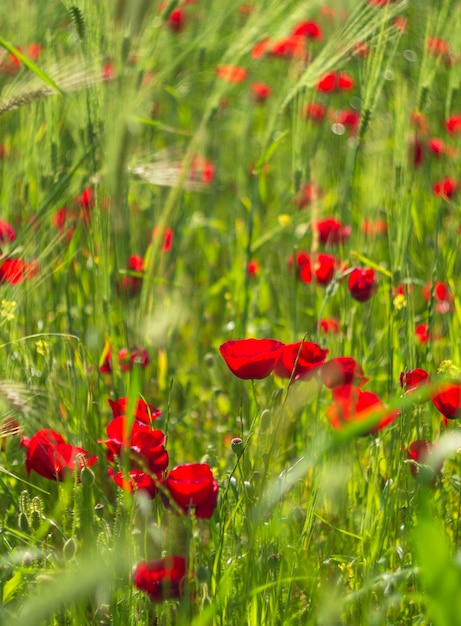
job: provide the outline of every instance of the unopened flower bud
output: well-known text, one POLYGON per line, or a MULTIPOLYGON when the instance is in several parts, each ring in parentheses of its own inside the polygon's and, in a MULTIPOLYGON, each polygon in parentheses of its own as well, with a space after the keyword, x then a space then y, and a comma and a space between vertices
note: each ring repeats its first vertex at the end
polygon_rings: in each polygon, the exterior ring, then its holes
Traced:
POLYGON ((94 472, 88 467, 83 467, 80 474, 80 479, 83 486, 87 488, 92 486, 94 483, 95 479, 94 472))
POLYGON ((244 450, 243 442, 241 438, 239 437, 235 437, 237 438, 233 438, 231 442, 232 450, 239 458, 241 456, 244 450))
POLYGON ((70 560, 74 557, 76 553, 77 547, 75 540, 73 538, 69 538, 65 543, 63 547, 63 555, 65 560, 70 560))
POLYGON ((260 431, 263 433, 267 432, 270 426, 271 418, 271 414, 270 410, 266 409, 262 411, 260 421, 260 431))

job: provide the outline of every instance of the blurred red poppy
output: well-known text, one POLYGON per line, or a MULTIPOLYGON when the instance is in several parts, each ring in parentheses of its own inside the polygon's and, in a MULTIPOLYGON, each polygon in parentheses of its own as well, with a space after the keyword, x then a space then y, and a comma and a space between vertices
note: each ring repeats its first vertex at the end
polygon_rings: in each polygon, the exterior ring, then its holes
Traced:
POLYGON ((179 556, 168 556, 158 560, 147 562, 141 562, 136 565, 133 571, 133 583, 136 588, 147 593, 152 601, 156 603, 160 603, 167 599, 178 599, 183 595, 187 573, 187 567, 185 559, 179 556))
POLYGON ((375 271, 371 268, 354 268, 349 276, 348 284, 348 288, 353 298, 361 302, 367 301, 376 293, 378 286, 375 277, 375 271))
POLYGON ((435 182, 432 188, 434 195, 444 198, 448 198, 449 199, 453 197, 458 188, 458 184, 452 177, 447 177, 439 181, 435 182))
POLYGON ((369 379, 365 377, 362 367, 356 360, 351 357, 336 357, 324 363, 320 369, 320 376, 323 383, 330 389, 350 384, 359 386, 363 386, 369 379))
MULTIPOLYGON (((172 247, 174 236, 173 230, 169 228, 165 228, 164 230, 162 250, 164 252, 169 252, 172 247)), ((160 227, 156 226, 153 231, 153 236, 157 238, 160 232, 160 227)))
POLYGON ((408 394, 415 390, 418 386, 429 384, 430 380, 429 375, 425 370, 420 368, 415 369, 403 372, 400 375, 400 385, 404 391, 408 394))
MULTIPOLYGON (((195 155, 193 159, 190 171, 190 175, 192 179, 201 182, 206 185, 211 184, 214 179, 215 175, 215 167, 212 162, 199 155, 195 155)), ((164 244, 165 247, 165 241, 164 244)))
POLYGON ((185 25, 185 14, 184 10, 180 8, 175 8, 169 15, 167 20, 167 24, 171 31, 178 33, 182 31, 185 25))
POLYGON ((317 84, 317 90, 323 92, 343 91, 352 89, 355 85, 354 79, 349 75, 345 73, 341 73, 333 71, 325 75, 320 79, 317 84))
POLYGON ((433 155, 439 156, 445 154, 447 150, 446 144, 442 139, 434 137, 428 140, 427 144, 428 148, 433 155))
POLYGON ((261 103, 265 102, 272 92, 270 86, 265 83, 259 82, 253 82, 251 85, 251 89, 254 99, 257 103, 261 103))
POLYGON ((294 381, 299 380, 307 380, 315 374, 319 366, 323 364, 329 351, 321 348, 318 344, 308 341, 302 341, 290 344, 286 344, 283 348, 279 359, 276 364, 274 374, 285 379, 293 378, 294 381))
MULTIPOLYGON (((162 415, 162 411, 140 398, 137 403, 134 416, 137 421, 147 424, 149 424, 162 415)), ((125 415, 128 408, 128 398, 122 397, 117 400, 107 399, 111 407, 114 418, 125 415)))
MULTIPOLYGON (((108 469, 108 474, 120 488, 129 493, 133 493, 135 491, 143 490, 152 500, 158 492, 157 482, 148 474, 142 470, 136 469, 129 470, 129 473, 119 472, 115 473, 112 467, 108 469)), ((160 481, 161 473, 158 477, 158 481, 160 481)))
POLYGON ((250 260, 248 263, 247 270, 248 274, 252 277, 257 276, 260 272, 261 268, 259 263, 258 262, 254 260, 250 260))
POLYGON ((432 281, 428 281, 424 287, 422 287, 422 294, 425 300, 429 303, 433 293, 436 312, 443 314, 452 311, 454 307, 453 303, 454 299, 448 285, 442 281, 436 281, 432 288, 432 281))
POLYGON ((3 261, 0 266, 0 283, 18 284, 27 279, 33 278, 37 274, 39 265, 37 260, 30 263, 18 258, 14 259, 9 258, 3 261))
POLYGON ((68 444, 60 434, 50 429, 40 429, 31 439, 23 438, 22 444, 26 449, 26 470, 29 475, 33 470, 38 474, 50 480, 64 480, 66 476, 71 475, 76 471, 82 470, 85 467, 90 467, 96 463, 98 457, 79 447, 68 444))
POLYGON ((332 318, 324 318, 320 320, 319 326, 322 331, 328 334, 340 334, 340 324, 338 319, 332 318))
POLYGON ((296 37, 299 36, 314 40, 321 41, 323 37, 323 34, 320 25, 313 21, 301 21, 294 26, 292 30, 292 35, 296 37))
POLYGON ((369 419, 375 414, 381 414, 378 423, 371 427, 365 429, 363 434, 372 434, 377 432, 394 421, 399 415, 399 410, 389 411, 376 394, 361 389, 352 385, 344 385, 333 389, 333 402, 327 410, 327 417, 331 425, 336 429, 341 429, 350 424, 357 424, 369 419))
POLYGON ((461 114, 457 114, 452 116, 445 121, 445 127, 450 134, 456 134, 461 133, 461 114))
POLYGON ((222 357, 233 374, 239 378, 244 379, 261 379, 267 377, 273 370, 279 358, 281 351, 284 346, 282 342, 272 339, 252 339, 230 340, 222 344, 219 348, 222 357))
POLYGON ((323 192, 321 188, 314 183, 303 183, 300 188, 295 198, 295 204, 298 208, 303 209, 311 204, 311 202, 315 201, 322 196, 323 192))
POLYGON ((180 465, 169 472, 167 478, 163 481, 163 485, 175 503, 186 513, 191 509, 194 510, 196 517, 206 519, 211 517, 216 506, 219 488, 217 483, 210 468, 207 464, 199 463, 186 464, 180 465))
POLYGON ((263 57, 268 51, 270 46, 270 42, 269 38, 265 38, 254 45, 251 54, 252 58, 257 59, 263 57))
MULTIPOLYGON (((312 281, 312 274, 311 259, 309 253, 306 251, 302 250, 296 252, 295 256, 296 264, 295 269, 297 277, 303 282, 307 284, 312 281)), ((290 273, 293 269, 293 255, 290 255, 288 259, 288 266, 290 273)))
POLYGON ((415 328, 415 333, 416 337, 421 343, 425 343, 429 340, 430 336, 429 330, 427 324, 418 324, 415 328))
POLYGON ((244 81, 247 77, 247 70, 241 66, 227 65, 221 65, 216 68, 216 73, 219 79, 231 83, 240 83, 244 81))
POLYGON ((438 448, 437 444, 427 440, 417 440, 412 442, 407 449, 407 459, 410 461, 409 466, 413 478, 427 485, 434 486, 436 477, 442 471, 443 461, 439 462, 436 467, 432 466, 430 457, 432 452, 438 448))
POLYGON ((128 271, 131 273, 123 275, 121 285, 124 292, 130 296, 133 296, 140 292, 142 285, 144 269, 144 259, 139 255, 131 255, 128 260, 128 271), (140 275, 132 275, 131 272, 135 273, 140 275))
POLYGON ((449 419, 457 419, 461 414, 461 384, 450 383, 446 383, 431 398, 434 405, 439 412, 445 417, 449 419))
POLYGON ((323 104, 319 103, 311 102, 306 107, 304 110, 304 116, 308 119, 319 123, 325 118, 326 114, 326 108, 323 104))
POLYGON ((318 253, 315 258, 314 268, 314 272, 317 282, 322 285, 328 285, 333 279, 337 268, 340 262, 334 256, 323 253, 318 253))
POLYGON ((354 136, 360 124, 360 112, 350 109, 343 109, 335 112, 333 116, 333 124, 344 126, 348 130, 350 135, 354 136))
POLYGON ((374 220, 369 219, 365 218, 362 224, 362 229, 363 233, 367 236, 387 236, 387 223, 386 219, 382 218, 378 218, 374 220))
POLYGON ((435 56, 448 56, 450 53, 450 47, 448 43, 444 40, 440 38, 433 37, 429 37, 427 45, 427 50, 435 56))
POLYGON ((0 218, 0 243, 4 243, 13 242, 16 237, 16 233, 12 226, 6 221, 0 218))
POLYGON ((323 220, 312 222, 311 227, 314 231, 318 232, 319 238, 323 244, 338 245, 345 242, 349 237, 351 233, 351 229, 350 226, 345 226, 334 218, 330 217, 323 220))
POLYGON ((305 58, 307 54, 305 43, 305 38, 303 37, 292 35, 288 37, 283 37, 269 44, 268 49, 269 54, 273 57, 280 57, 286 59, 290 59, 294 58, 301 59, 305 58))

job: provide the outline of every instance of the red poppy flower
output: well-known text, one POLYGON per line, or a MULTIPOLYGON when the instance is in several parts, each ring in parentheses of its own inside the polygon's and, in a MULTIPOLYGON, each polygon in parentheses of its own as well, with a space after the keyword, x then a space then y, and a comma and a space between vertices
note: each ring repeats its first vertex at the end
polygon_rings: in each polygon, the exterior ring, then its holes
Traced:
POLYGON ((339 73, 334 71, 325 75, 318 81, 317 86, 317 90, 323 92, 343 91, 352 89, 355 85, 355 82, 352 77, 344 73, 339 73))
POLYGON ((423 288, 422 286, 422 293, 424 298, 428 303, 431 299, 432 293, 433 291, 436 312, 443 314, 453 310, 453 301, 454 299, 447 284, 442 281, 437 281, 432 289, 432 284, 429 280, 423 288))
POLYGON ((25 262, 23 259, 19 259, 5 259, 0 266, 0 283, 17 284, 23 282, 23 280, 29 279, 37 275, 38 269, 38 261, 34 261, 30 263, 25 262))
POLYGON ((149 595, 151 600, 156 603, 160 603, 164 600, 169 599, 177 599, 181 597, 184 591, 187 569, 185 558, 178 556, 169 556, 158 560, 149 562, 141 562, 134 567, 133 576, 133 581, 136 588, 145 592, 149 595))
MULTIPOLYGON (((162 415, 161 410, 146 402, 142 399, 138 399, 134 417, 136 420, 145 424, 149 424, 162 415)), ((107 399, 111 407, 114 418, 125 415, 128 407, 128 398, 122 397, 117 400, 107 399)))
POLYGON ((321 197, 323 193, 320 187, 313 183, 305 183, 301 185, 299 190, 295 198, 295 204, 299 209, 303 209, 316 200, 321 197))
POLYGON ((361 302, 368 301, 377 290, 378 286, 375 277, 375 271, 371 268, 354 268, 349 276, 348 287, 352 297, 361 302))
POLYGON ((434 195, 440 197, 449 199, 453 197, 458 188, 458 184, 452 177, 447 177, 435 183, 432 188, 434 195))
POLYGON ((352 385, 345 385, 333 389, 333 404, 327 409, 327 417, 331 425, 336 429, 340 430, 349 424, 360 423, 370 418, 375 413, 384 413, 377 424, 371 428, 367 428, 363 434, 371 434, 377 432, 394 421, 399 416, 399 411, 387 411, 385 406, 377 395, 371 392, 363 390, 352 385))
POLYGON ((260 264, 256 261, 252 260, 248 262, 247 270, 249 275, 249 276, 253 277, 258 275, 259 274, 261 269, 260 264))
MULTIPOLYGON (((162 252, 169 252, 172 247, 174 237, 174 233, 172 229, 166 228, 164 231, 164 238, 162 248, 162 252)), ((160 232, 160 227, 156 226, 153 231, 153 236, 157 238, 160 232)))
POLYGON ((325 117, 326 113, 326 108, 323 104, 312 102, 307 105, 304 111, 304 115, 306 118, 318 123, 322 121, 325 117))
POLYGON ((428 148, 434 155, 439 156, 445 154, 447 149, 445 143, 442 139, 433 137, 435 138, 433 138, 429 139, 427 143, 428 148))
MULTIPOLYGON (((303 282, 307 284, 312 281, 312 274, 311 261, 309 253, 305 251, 298 251, 295 256, 296 262, 296 273, 298 278, 303 282)), ((288 259, 288 266, 290 273, 293 268, 293 255, 290 255, 288 259)))
POLYGON ((360 113, 357 111, 349 109, 343 109, 335 112, 333 118, 333 123, 346 127, 351 135, 355 134, 358 128, 360 121, 360 113))
POLYGON ((129 274, 123 275, 121 284, 123 291, 130 296, 134 296, 141 290, 143 279, 141 275, 144 273, 144 259, 139 255, 130 255, 128 262, 128 271, 139 274, 140 276, 136 276, 129 274))
POLYGON ((301 21, 294 26, 291 32, 293 36, 298 37, 305 37, 316 40, 321 41, 323 37, 322 31, 320 27, 316 22, 310 21, 301 21))
POLYGON ((349 238, 351 231, 350 226, 345 226, 335 219, 331 217, 320 221, 314 222, 311 224, 312 229, 318 232, 320 241, 324 244, 337 245, 344 242, 349 238))
MULTIPOLYGON (((108 474, 120 488, 128 493, 132 493, 135 491, 143 490, 152 499, 157 495, 158 489, 156 481, 148 474, 138 469, 132 469, 126 475, 122 472, 115 473, 112 468, 109 467, 108 474)), ((161 475, 159 473, 158 479, 160 482, 161 475)))
POLYGON ((449 383, 443 385, 440 390, 431 397, 432 401, 437 410, 445 417, 449 419, 455 419, 461 415, 461 384, 449 383))
POLYGON ((323 364, 329 351, 323 349, 316 343, 307 341, 299 342, 285 345, 278 360, 274 371, 275 375, 285 379, 293 378, 294 381, 302 379, 307 380, 314 375, 319 366, 323 364))
POLYGON ((216 71, 218 78, 224 81, 231 83, 240 83, 244 81, 247 77, 247 70, 243 67, 231 65, 221 65, 217 67, 216 71))
POLYGON ((430 463, 430 457, 432 452, 438 448, 437 444, 427 440, 416 440, 410 444, 407 450, 407 459, 412 462, 408 463, 413 478, 430 485, 434 486, 436 476, 442 471, 443 461, 438 463, 436 467, 432 467, 430 463))
POLYGON ((322 318, 320 322, 319 326, 322 331, 328 334, 340 334, 340 324, 338 320, 334 318, 322 318))
POLYGON ((257 103, 261 103, 265 102, 272 92, 272 90, 266 83, 258 82, 253 82, 251 85, 251 89, 254 98, 257 103))
POLYGON ((192 508, 197 518, 210 519, 216 506, 219 488, 217 483, 210 468, 207 464, 198 463, 180 465, 171 470, 163 484, 174 502, 186 513, 192 508))
POLYGON ((283 37, 269 44, 268 51, 271 56, 289 59, 295 58, 302 59, 306 57, 305 39, 306 38, 292 35, 288 37, 283 37))
POLYGON ((15 240, 16 236, 15 230, 13 228, 6 220, 0 219, 0 242, 3 243, 13 242, 15 240))
POLYGON ((369 379, 365 377, 361 365, 355 361, 352 357, 336 357, 324 363, 320 369, 320 376, 322 381, 327 387, 331 389, 345 385, 354 385, 363 386, 369 379))
POLYGON ((415 390, 418 386, 429 384, 430 379, 428 374, 425 370, 420 368, 417 368, 412 370, 400 373, 400 385, 405 391, 408 394, 415 390))
POLYGON ((127 421, 124 415, 113 419, 106 427, 107 439, 99 442, 105 445, 107 449, 107 460, 114 463, 115 457, 121 458, 124 448, 130 452, 132 459, 133 469, 139 469, 143 470, 145 465, 153 474, 159 475, 168 467, 168 453, 164 446, 166 438, 164 433, 160 430, 154 430, 149 426, 143 423, 136 421, 132 424, 131 433, 127 429, 127 421))
POLYGON ((22 445, 27 448, 26 453, 26 470, 29 475, 33 470, 38 474, 50 480, 63 480, 67 475, 71 475, 77 470, 81 470, 85 467, 90 467, 96 463, 98 457, 89 453, 85 450, 67 443, 61 435, 50 429, 41 429, 30 439, 23 438, 22 445))
POLYGON ((214 179, 215 175, 215 168, 212 162, 199 155, 195 155, 193 159, 190 171, 190 175, 192 179, 200 182, 206 185, 211 184, 214 179))
POLYGON ((266 38, 256 43, 253 47, 252 52, 251 54, 252 58, 257 59, 263 57, 268 51, 270 47, 270 42, 269 38, 266 38))
POLYGON ((373 221, 365 217, 362 224, 362 229, 363 233, 367 236, 387 236, 387 221, 383 218, 378 218, 373 221))
POLYGON ((338 260, 334 256, 322 253, 316 254, 316 259, 314 265, 314 272, 317 282, 322 285, 327 285, 333 280, 336 269, 338 266, 338 260))
POLYGON ((448 42, 445 41, 439 38, 429 37, 427 47, 428 51, 432 53, 435 56, 448 56, 450 52, 450 48, 448 42))
POLYGON ((176 8, 169 15, 167 20, 167 24, 171 31, 178 33, 182 31, 185 25, 185 14, 184 10, 180 8, 176 8))
POLYGON ((425 343, 429 340, 430 336, 429 330, 427 324, 420 324, 415 327, 415 333, 416 337, 421 343, 425 343))
POLYGON ((234 340, 230 340, 222 344, 219 348, 222 357, 233 374, 239 378, 244 379, 261 379, 267 377, 274 369, 275 365, 279 358, 281 351, 284 346, 282 342, 272 339, 251 339, 234 340))
POLYGON ((450 134, 456 134, 461 133, 461 114, 457 114, 452 116, 445 121, 445 127, 450 134))

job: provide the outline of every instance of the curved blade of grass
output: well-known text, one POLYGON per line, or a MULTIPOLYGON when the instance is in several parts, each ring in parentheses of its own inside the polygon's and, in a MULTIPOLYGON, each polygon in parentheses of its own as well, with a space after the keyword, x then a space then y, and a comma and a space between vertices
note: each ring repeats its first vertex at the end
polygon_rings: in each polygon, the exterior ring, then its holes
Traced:
POLYGON ((43 71, 32 61, 22 53, 9 43, 0 36, 0 46, 1 46, 20 60, 23 64, 26 67, 36 75, 40 79, 50 87, 62 95, 64 95, 64 93, 61 89, 50 76, 49 76, 43 71))

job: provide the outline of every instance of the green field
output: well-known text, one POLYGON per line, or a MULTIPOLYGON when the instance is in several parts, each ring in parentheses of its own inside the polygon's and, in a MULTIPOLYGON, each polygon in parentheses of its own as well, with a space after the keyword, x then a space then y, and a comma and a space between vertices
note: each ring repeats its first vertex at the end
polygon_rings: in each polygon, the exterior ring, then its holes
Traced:
POLYGON ((249 2, 230 0, 3 0, 0 7, 0 606, 0 624, 23 626, 218 626, 461 625, 460 471, 461 362, 460 241, 461 231, 461 4, 455 0, 256 0, 249 2))

